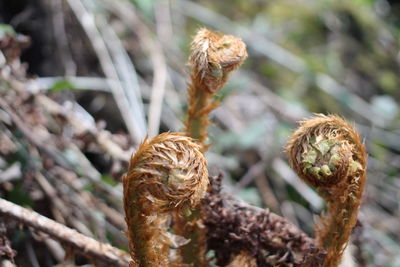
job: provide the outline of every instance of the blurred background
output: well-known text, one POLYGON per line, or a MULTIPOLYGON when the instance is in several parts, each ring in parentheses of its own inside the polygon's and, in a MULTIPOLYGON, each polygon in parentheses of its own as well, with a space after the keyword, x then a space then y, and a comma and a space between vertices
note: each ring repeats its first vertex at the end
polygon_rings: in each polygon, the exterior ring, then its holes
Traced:
MULTIPOLYGON (((199 28, 205 27, 241 37, 247 45, 249 57, 240 69, 232 74, 229 82, 218 95, 222 105, 212 113, 213 124, 209 130, 212 145, 207 155, 211 174, 224 173, 225 190, 254 205, 266 208, 289 219, 307 233, 312 234, 315 217, 324 209, 324 204, 315 191, 300 181, 288 165, 283 149, 297 122, 315 113, 338 114, 353 123, 360 132, 368 149, 368 182, 358 225, 353 233, 351 248, 356 266, 400 267, 400 5, 397 1, 375 0, 334 1, 330 0, 225 1, 143 0, 1 0, 0 7, 0 37, 13 39, 13 52, 21 55, 21 61, 2 62, 2 88, 23 88, 29 96, 35 95, 35 102, 22 93, 14 94, 10 105, 20 105, 16 111, 40 143, 36 143, 20 129, 9 124, 3 113, 0 118, 0 196, 23 206, 27 206, 82 233, 126 250, 127 244, 122 232, 125 227, 121 199, 121 176, 126 169, 129 156, 146 135, 154 136, 160 132, 182 130, 185 116, 189 67, 187 61, 191 39, 199 28), (41 145, 51 148, 53 154, 44 152, 41 145), (6 66, 13 71, 4 74, 6 66)), ((27 228, 22 228, 10 221, 0 225, 16 251, 16 266, 52 266, 61 262, 67 250, 60 244, 27 228)), ((78 265, 88 264, 85 258, 77 256, 74 261, 78 265)))

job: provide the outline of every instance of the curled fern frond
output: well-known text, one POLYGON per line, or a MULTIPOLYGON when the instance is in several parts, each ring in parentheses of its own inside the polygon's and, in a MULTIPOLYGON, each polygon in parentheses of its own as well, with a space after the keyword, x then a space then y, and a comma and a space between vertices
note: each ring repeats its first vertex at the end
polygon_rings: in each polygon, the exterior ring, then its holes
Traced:
POLYGON ((300 122, 300 126, 291 137, 286 148, 292 166, 303 180, 318 189, 319 194, 327 201, 328 215, 322 218, 316 230, 317 243, 328 252, 324 266, 329 267, 336 267, 340 262, 342 254, 348 242, 351 231, 355 226, 366 179, 366 150, 357 131, 344 120, 336 116, 318 115, 311 119, 300 122))
MULTIPOLYGON (((191 67, 191 81, 188 86, 188 95, 189 95, 186 127, 185 131, 187 135, 193 138, 201 147, 202 152, 206 151, 208 147, 207 141, 208 135, 207 127, 210 125, 209 117, 209 113, 218 106, 218 102, 214 97, 217 92, 223 87, 227 80, 230 72, 238 68, 243 62, 247 56, 246 46, 240 38, 230 35, 226 35, 203 28, 198 31, 191 44, 191 54, 189 60, 191 67)), ((206 242, 205 238, 206 232, 202 223, 200 206, 191 214, 183 218, 176 218, 177 223, 175 229, 177 233, 191 240, 187 245, 181 248, 181 253, 184 263, 195 266, 206 266, 205 256, 206 248, 206 242)))
POLYGON ((226 35, 203 28, 198 31, 191 44, 191 54, 189 60, 191 67, 191 81, 189 85, 189 98, 188 117, 186 125, 186 134, 197 140, 206 151, 207 128, 209 124, 208 114, 218 106, 218 102, 213 99, 214 95, 224 86, 228 78, 230 72, 240 67, 240 66, 247 57, 246 46, 240 38, 230 35, 226 35))
POLYGON ((189 60, 192 67, 192 78, 195 84, 200 88, 206 90, 211 93, 214 93, 223 87, 227 79, 228 74, 239 67, 247 56, 246 46, 239 37, 230 35, 226 35, 203 28, 198 31, 192 42, 190 59, 189 60))
POLYGON ((169 247, 171 243, 171 235, 168 230, 172 212, 177 213, 188 213, 204 196, 208 183, 208 173, 205 159, 198 144, 194 143, 191 138, 177 134, 169 133, 164 133, 151 140, 146 139, 140 146, 135 155, 131 158, 128 171, 123 180, 124 190, 124 206, 128 228, 130 251, 133 261, 130 265, 149 266, 166 266, 170 265, 169 254, 169 247))

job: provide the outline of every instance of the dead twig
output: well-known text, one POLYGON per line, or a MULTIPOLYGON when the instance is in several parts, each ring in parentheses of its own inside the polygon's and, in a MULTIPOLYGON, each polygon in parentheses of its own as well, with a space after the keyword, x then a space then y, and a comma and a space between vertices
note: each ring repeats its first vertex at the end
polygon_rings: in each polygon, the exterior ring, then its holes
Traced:
POLYGON ((83 235, 74 230, 45 217, 35 212, 19 206, 1 198, 0 201, 0 214, 14 219, 49 235, 57 239, 62 242, 70 245, 76 249, 76 251, 95 258, 100 259, 114 265, 111 266, 127 266, 129 262, 129 255, 122 251, 108 244, 101 243, 93 239, 83 235))

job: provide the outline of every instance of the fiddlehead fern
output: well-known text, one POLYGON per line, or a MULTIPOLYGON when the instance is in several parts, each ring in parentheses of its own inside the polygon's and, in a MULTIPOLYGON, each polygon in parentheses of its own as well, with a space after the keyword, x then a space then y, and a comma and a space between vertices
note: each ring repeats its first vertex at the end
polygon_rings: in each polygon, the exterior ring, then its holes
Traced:
POLYGON ((172 263, 169 258, 169 247, 171 235, 168 231, 171 214, 187 213, 193 207, 197 205, 206 192, 208 181, 208 173, 205 159, 198 144, 194 143, 191 138, 177 134, 165 133, 156 137, 151 141, 146 139, 140 146, 135 155, 131 158, 128 172, 123 179, 124 191, 124 206, 128 228, 129 247, 132 259, 131 266, 168 266, 172 263))
POLYGON ((216 93, 224 86, 228 78, 228 74, 239 67, 243 62, 247 56, 246 47, 240 38, 230 35, 225 35, 204 28, 198 31, 191 44, 191 53, 189 61, 192 68, 191 73, 191 81, 189 85, 189 99, 188 116, 186 126, 186 134, 197 140, 202 146, 204 151, 206 149, 207 129, 209 122, 208 115, 219 104, 213 98, 216 93))
POLYGON ((352 230, 356 223, 357 217, 366 180, 366 151, 358 133, 354 128, 342 119, 336 116, 318 115, 312 119, 301 122, 299 127, 289 140, 286 150, 289 156, 290 163, 300 177, 309 184, 315 187, 327 203, 328 215, 323 217, 316 230, 316 238, 319 246, 325 249, 328 253, 324 263, 325 267, 336 267, 340 262, 342 254, 348 242, 352 230))
MULTIPOLYGON (((202 151, 206 151, 208 146, 206 143, 208 136, 207 128, 209 124, 209 113, 218 106, 218 102, 214 98, 215 94, 223 87, 227 80, 229 73, 238 68, 247 56, 246 47, 240 38, 230 35, 225 35, 203 28, 198 31, 191 44, 191 54, 189 60, 192 69, 190 77, 191 81, 188 87, 188 95, 189 93, 186 129, 186 134, 196 140, 201 147, 202 151)), ((196 266, 205 266, 205 257, 206 249, 205 230, 202 224, 200 206, 191 214, 183 218, 177 218, 176 232, 191 241, 181 248, 181 253, 184 263, 196 266)))

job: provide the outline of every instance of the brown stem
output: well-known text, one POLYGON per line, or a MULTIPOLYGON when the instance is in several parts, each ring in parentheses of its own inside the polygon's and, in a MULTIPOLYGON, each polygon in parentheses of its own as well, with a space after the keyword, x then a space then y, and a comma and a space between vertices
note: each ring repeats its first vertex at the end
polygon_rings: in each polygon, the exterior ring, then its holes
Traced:
POLYGON ((212 99, 213 93, 209 92, 203 88, 196 87, 196 85, 192 83, 189 87, 189 98, 188 117, 186 125, 186 134, 197 140, 202 146, 202 150, 206 150, 206 142, 208 137, 208 133, 207 128, 210 124, 209 119, 209 113, 218 106, 218 103, 212 99))
POLYGON ((57 239, 62 242, 70 245, 76 249, 76 252, 84 254, 104 261, 115 266, 127 266, 129 259, 129 255, 125 252, 111 246, 111 245, 102 243, 81 234, 76 231, 43 216, 35 212, 19 206, 8 201, 0 198, 0 214, 14 219, 49 235, 57 239))

